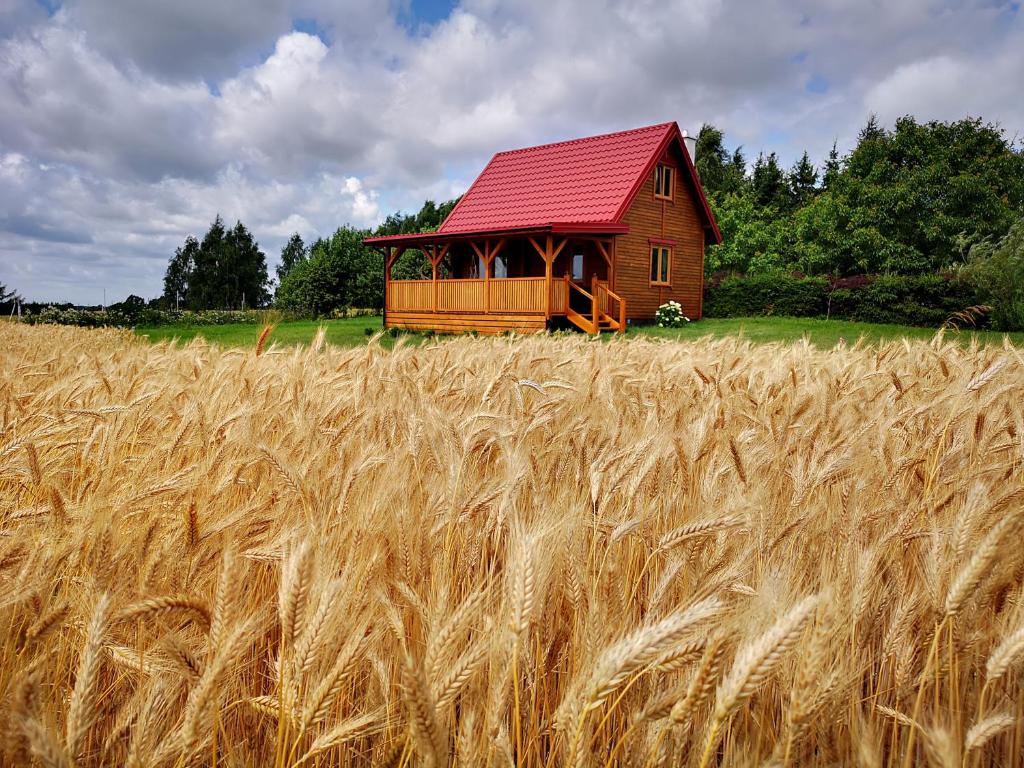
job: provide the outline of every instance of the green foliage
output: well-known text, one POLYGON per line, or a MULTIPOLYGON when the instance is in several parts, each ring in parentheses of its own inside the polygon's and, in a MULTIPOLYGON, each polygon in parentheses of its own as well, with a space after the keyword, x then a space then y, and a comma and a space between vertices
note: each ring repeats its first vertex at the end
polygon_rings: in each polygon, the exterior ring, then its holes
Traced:
POLYGON ((817 210, 808 211, 798 236, 816 254, 813 263, 799 263, 800 268, 814 269, 830 265, 835 272, 887 272, 910 274, 933 272, 956 265, 961 259, 960 235, 975 241, 1004 234, 1024 208, 1024 156, 1007 142, 999 128, 976 119, 920 124, 909 116, 897 120, 894 132, 886 132, 872 120, 861 133, 861 140, 826 193, 810 204, 817 210))
POLYGON ((663 328, 675 328, 680 327, 689 322, 689 318, 684 315, 680 303, 673 300, 671 300, 659 306, 655 314, 655 321, 658 327, 663 328))
POLYGON ((822 317, 876 323, 884 323, 937 328, 953 315, 977 304, 976 291, 971 283, 956 276, 934 275, 905 276, 887 275, 830 281, 824 278, 785 274, 730 276, 718 282, 710 281, 705 289, 704 314, 710 317, 749 317, 770 315, 798 317, 822 317))
POLYGON ((722 245, 709 247, 706 252, 705 267, 708 274, 723 271, 757 274, 775 273, 784 269, 793 250, 792 232, 788 219, 779 215, 775 208, 758 207, 750 194, 727 193, 712 200, 718 224, 723 236, 722 245))
MULTIPOLYGON (((364 246, 361 240, 371 235, 389 235, 436 230, 457 202, 453 200, 440 204, 427 200, 417 214, 392 214, 373 232, 346 227, 339 228, 330 238, 318 240, 309 249, 308 258, 296 260, 281 281, 275 296, 275 307, 318 317, 327 317, 347 307, 378 308, 383 307, 384 291, 384 257, 378 250, 364 246)), ((431 276, 431 266, 418 250, 409 250, 392 266, 393 279, 417 279, 431 276)))
POLYGON ((997 241, 987 240, 976 244, 971 248, 964 274, 977 289, 981 300, 990 306, 993 325, 1000 330, 1024 330, 1024 217, 1013 225, 1006 236, 997 241))
POLYGON ((227 230, 218 214, 201 242, 190 236, 170 260, 164 277, 164 299, 166 306, 177 308, 183 305, 194 310, 259 308, 269 302, 268 277, 265 256, 246 227, 239 221, 232 229, 227 230))
POLYGON ((294 233, 282 250, 281 255, 281 261, 276 270, 277 278, 279 283, 284 280, 292 269, 298 264, 307 260, 308 256, 308 251, 301 237, 298 233, 294 233))
MULTIPOLYGON (((457 203, 458 199, 443 202, 439 205, 432 200, 427 200, 417 214, 404 214, 400 212, 389 215, 373 234, 377 236, 436 231, 457 203)), ((411 249, 402 254, 392 267, 392 277, 397 280, 416 279, 429 279, 432 274, 432 268, 426 256, 418 250, 411 249)))
POLYGON ((796 270, 809 274, 849 275, 878 273, 927 274, 955 267, 963 260, 964 245, 1002 236, 1024 211, 1024 151, 1006 139, 1000 127, 970 118, 954 122, 917 123, 912 117, 901 118, 889 132, 872 116, 859 134, 857 146, 842 159, 835 145, 827 158, 819 187, 817 170, 806 153, 786 174, 773 154, 759 156, 750 176, 727 188, 722 184, 725 150, 720 131, 708 125, 701 132, 708 156, 701 159, 702 143, 698 140, 698 163, 705 188, 725 239, 723 244, 707 248, 706 274, 724 269, 753 274, 796 270))
POLYGON ((748 317, 768 315, 812 317, 824 316, 827 308, 827 297, 828 283, 824 278, 798 277, 781 274, 764 274, 745 277, 729 276, 716 285, 713 281, 705 289, 704 314, 710 317, 748 317))
POLYGON ((257 325, 268 322, 267 310, 210 310, 198 311, 163 309, 146 306, 138 296, 131 296, 124 302, 111 305, 105 309, 84 309, 67 306, 44 306, 40 311, 25 315, 23 319, 30 324, 68 325, 91 328, 104 327, 131 328, 142 326, 151 327, 172 325, 186 327, 239 324, 257 325))
POLYGON ((377 250, 364 246, 362 240, 371 233, 350 227, 341 227, 328 239, 319 239, 312 245, 308 259, 295 264, 278 287, 274 304, 277 308, 323 317, 340 307, 381 307, 383 303, 383 255, 377 250))
POLYGON ((701 128, 697 138, 695 164, 703 186, 709 194, 724 194, 737 193, 744 186, 746 169, 741 148, 736 148, 731 157, 725 148, 723 132, 711 125, 707 124, 701 128))
POLYGON ((967 281, 950 276, 928 274, 924 275, 883 275, 848 288, 838 287, 831 291, 829 298, 830 317, 876 323, 889 323, 937 328, 955 314, 977 304, 975 287, 967 281))

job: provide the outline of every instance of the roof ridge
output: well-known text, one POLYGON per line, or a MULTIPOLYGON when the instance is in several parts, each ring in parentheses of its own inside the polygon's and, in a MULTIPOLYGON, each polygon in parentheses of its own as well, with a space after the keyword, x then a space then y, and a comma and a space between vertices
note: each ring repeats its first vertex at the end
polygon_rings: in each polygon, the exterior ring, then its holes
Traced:
POLYGON ((675 124, 673 120, 666 122, 624 130, 605 133, 548 143, 497 152, 493 157, 515 154, 553 147, 575 144, 596 140, 659 129, 666 129, 675 124))

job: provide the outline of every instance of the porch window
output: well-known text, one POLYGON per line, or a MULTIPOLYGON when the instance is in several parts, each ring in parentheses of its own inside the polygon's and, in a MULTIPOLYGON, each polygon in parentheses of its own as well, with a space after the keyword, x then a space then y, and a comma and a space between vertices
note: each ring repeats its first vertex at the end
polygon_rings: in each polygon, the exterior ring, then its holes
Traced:
POLYGON ((674 169, 669 166, 659 164, 656 168, 655 175, 654 197, 662 199, 671 200, 673 196, 674 169))
POLYGON ((581 281, 583 278, 583 269, 584 255, 581 253, 574 253, 572 257, 571 268, 571 279, 574 281, 581 281))
POLYGON ((508 268, 504 256, 498 255, 493 259, 493 277, 499 279, 508 278, 508 268))
POLYGON ((650 282, 653 285, 669 285, 671 277, 670 268, 672 250, 670 247, 659 245, 653 245, 651 249, 650 282))

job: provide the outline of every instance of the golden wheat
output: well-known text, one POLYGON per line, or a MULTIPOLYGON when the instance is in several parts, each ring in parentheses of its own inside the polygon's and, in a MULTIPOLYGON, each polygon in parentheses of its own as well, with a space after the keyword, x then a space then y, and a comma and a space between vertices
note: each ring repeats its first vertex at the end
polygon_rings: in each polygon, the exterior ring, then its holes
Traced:
POLYGON ((807 344, 754 346, 738 338, 682 344, 555 337, 460 339, 384 349, 372 340, 361 348, 278 348, 265 331, 253 350, 225 350, 202 343, 148 345, 125 333, 2 324, 0 331, 0 765, 133 766, 591 765, 1021 765, 1024 760, 1024 546, 1024 357, 1017 348, 902 342, 821 350, 807 344))

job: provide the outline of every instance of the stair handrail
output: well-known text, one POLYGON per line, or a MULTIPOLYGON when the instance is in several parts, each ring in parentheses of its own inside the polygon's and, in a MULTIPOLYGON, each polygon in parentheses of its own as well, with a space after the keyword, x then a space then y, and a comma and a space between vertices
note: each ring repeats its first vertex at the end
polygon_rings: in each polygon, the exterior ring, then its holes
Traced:
POLYGON ((593 299, 593 295, 575 283, 570 280, 568 282, 569 286, 582 294, 589 299, 593 299))
MULTIPOLYGON (((626 303, 624 299, 609 288, 606 283, 596 282, 597 288, 604 291, 606 295, 617 302, 619 311, 618 316, 619 331, 624 333, 626 318, 626 303)), ((595 314, 595 322, 598 320, 595 314)), ((610 311, 607 316, 611 317, 610 311)))

